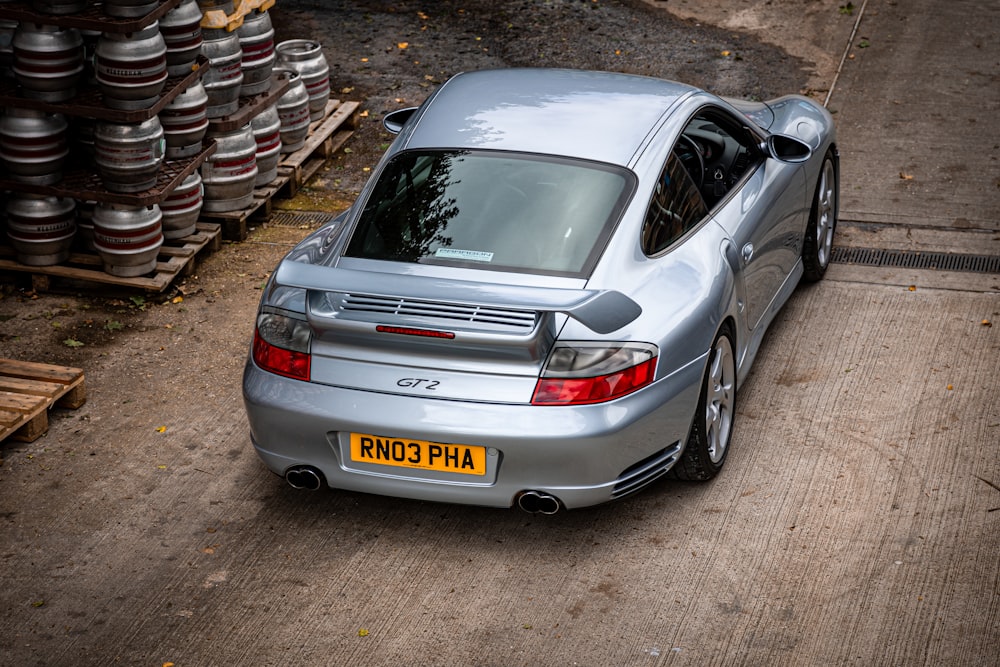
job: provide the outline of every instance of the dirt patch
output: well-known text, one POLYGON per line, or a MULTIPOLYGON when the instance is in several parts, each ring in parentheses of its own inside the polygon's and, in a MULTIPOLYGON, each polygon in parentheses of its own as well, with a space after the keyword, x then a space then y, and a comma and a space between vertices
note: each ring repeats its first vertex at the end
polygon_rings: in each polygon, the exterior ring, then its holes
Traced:
POLYGON ((819 98, 825 97, 838 66, 852 29, 860 13, 862 2, 854 3, 843 0, 769 0, 765 3, 754 0, 737 0, 729 3, 706 0, 646 0, 648 4, 661 8, 680 18, 752 35, 763 42, 795 54, 807 63, 808 76, 804 92, 819 98))

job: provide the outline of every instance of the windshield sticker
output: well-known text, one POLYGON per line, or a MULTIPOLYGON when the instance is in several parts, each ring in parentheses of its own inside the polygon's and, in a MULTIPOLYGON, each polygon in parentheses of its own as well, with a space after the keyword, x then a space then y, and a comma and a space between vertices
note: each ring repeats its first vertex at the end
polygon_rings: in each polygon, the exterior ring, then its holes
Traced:
POLYGON ((466 261, 487 262, 491 262, 493 258, 493 252, 445 248, 438 248, 435 252, 435 256, 440 258, 461 260, 466 261))

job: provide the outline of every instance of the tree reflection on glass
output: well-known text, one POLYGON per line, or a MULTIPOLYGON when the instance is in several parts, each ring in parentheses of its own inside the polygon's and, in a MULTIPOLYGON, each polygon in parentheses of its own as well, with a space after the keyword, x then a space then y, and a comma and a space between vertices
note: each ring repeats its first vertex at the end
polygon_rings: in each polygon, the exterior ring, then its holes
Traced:
POLYGON ((460 213, 455 197, 446 196, 448 188, 461 182, 453 178, 453 163, 462 156, 462 152, 424 154, 402 154, 390 164, 379 180, 362 214, 362 225, 368 228, 362 233, 354 235, 347 254, 362 254, 371 258, 415 262, 429 255, 432 247, 448 247, 453 241, 443 232, 460 213))

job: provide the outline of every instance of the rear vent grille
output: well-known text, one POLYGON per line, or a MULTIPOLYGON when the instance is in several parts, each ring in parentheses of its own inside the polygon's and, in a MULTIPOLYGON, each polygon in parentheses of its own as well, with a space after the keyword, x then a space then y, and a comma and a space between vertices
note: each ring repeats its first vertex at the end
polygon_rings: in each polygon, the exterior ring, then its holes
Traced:
POLYGON ((677 460, 678 453, 682 447, 679 441, 672 445, 633 465, 620 474, 611 494, 612 499, 619 498, 632 493, 646 486, 667 473, 677 460))
POLYGON ((982 273, 1000 273, 1000 256, 979 255, 866 248, 834 247, 830 261, 838 263, 880 267, 887 267, 982 273))
POLYGON ((530 330, 535 326, 535 312, 485 307, 464 304, 455 304, 366 295, 346 294, 341 305, 344 311, 387 314, 403 318, 415 318, 435 320, 451 323, 467 323, 481 325, 501 326, 515 329, 530 330))

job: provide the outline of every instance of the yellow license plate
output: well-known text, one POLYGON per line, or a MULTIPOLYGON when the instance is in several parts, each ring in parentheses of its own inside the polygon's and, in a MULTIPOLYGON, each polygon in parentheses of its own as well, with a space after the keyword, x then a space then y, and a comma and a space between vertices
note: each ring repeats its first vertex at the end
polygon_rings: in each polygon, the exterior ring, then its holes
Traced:
POLYGON ((402 438, 396 438, 357 433, 351 433, 350 442, 350 454, 353 462, 364 463, 483 476, 486 472, 486 448, 481 446, 440 443, 402 438))

